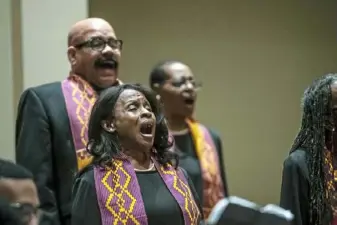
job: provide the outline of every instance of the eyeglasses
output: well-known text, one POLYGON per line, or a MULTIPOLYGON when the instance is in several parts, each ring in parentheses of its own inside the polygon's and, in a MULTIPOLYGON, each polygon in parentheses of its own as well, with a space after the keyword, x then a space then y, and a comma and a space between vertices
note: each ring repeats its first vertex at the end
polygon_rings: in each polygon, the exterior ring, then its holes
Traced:
POLYGON ((33 216, 37 216, 35 217, 39 220, 41 216, 42 212, 39 207, 36 207, 28 203, 13 203, 9 205, 13 208, 20 217, 23 224, 28 224, 33 218, 33 216))
POLYGON ((192 85, 194 89, 199 90, 202 86, 202 82, 200 82, 193 80, 192 80, 183 79, 179 81, 175 81, 171 82, 172 86, 179 88, 180 88, 184 85, 192 84, 190 85, 192 85))
POLYGON ((123 42, 122 40, 110 39, 106 40, 102 38, 98 37, 96 37, 91 39, 76 45, 73 47, 80 48, 78 49, 85 47, 90 48, 95 51, 103 51, 107 45, 113 49, 116 50, 114 49, 122 50, 123 42))

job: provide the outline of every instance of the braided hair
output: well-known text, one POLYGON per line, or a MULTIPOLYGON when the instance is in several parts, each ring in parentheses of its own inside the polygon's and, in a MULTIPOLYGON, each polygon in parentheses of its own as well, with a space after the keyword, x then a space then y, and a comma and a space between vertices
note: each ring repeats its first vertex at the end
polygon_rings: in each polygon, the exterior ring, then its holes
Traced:
POLYGON ((312 85, 305 90, 302 105, 303 103, 303 111, 301 127, 291 148, 290 153, 298 149, 306 150, 308 156, 306 158, 309 174, 309 183, 310 187, 309 196, 309 209, 310 225, 322 225, 330 224, 332 218, 331 199, 331 193, 327 194, 327 186, 326 173, 324 162, 324 151, 326 144, 326 132, 333 127, 331 101, 331 84, 337 80, 337 74, 328 74, 314 81, 312 85))

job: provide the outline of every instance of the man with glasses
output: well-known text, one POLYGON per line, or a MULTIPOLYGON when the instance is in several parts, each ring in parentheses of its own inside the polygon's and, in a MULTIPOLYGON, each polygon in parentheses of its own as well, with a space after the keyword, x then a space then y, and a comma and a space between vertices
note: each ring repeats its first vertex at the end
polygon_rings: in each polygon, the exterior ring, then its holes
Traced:
POLYGON ((211 210, 219 200, 228 195, 227 182, 226 183, 225 169, 222 154, 221 140, 217 133, 209 129, 194 119, 193 116, 197 94, 201 84, 196 81, 193 73, 189 67, 183 63, 178 61, 164 61, 156 65, 153 69, 150 75, 150 85, 152 89, 158 93, 158 99, 162 102, 165 115, 170 132, 173 135, 175 143, 175 151, 177 151, 180 157, 179 161, 179 165, 187 171, 201 199, 205 218, 207 218, 211 210))
POLYGON ((6 160, 0 159, 0 224, 27 225, 37 225, 39 221, 40 214, 39 205, 39 200, 36 187, 33 180, 33 175, 27 170, 23 167, 6 160))
POLYGON ((87 122, 93 105, 100 92, 109 87, 120 84, 118 77, 118 70, 123 42, 117 38, 114 30, 108 22, 99 18, 90 18, 78 22, 72 26, 68 35, 68 45, 67 54, 71 69, 69 76, 63 82, 56 82, 27 89, 22 95, 19 104, 16 125, 16 162, 27 168, 34 174, 34 178, 37 185, 42 208, 47 212, 41 224, 70 225, 71 199, 71 192, 74 174, 83 168, 92 160, 86 151, 87 139, 87 122))

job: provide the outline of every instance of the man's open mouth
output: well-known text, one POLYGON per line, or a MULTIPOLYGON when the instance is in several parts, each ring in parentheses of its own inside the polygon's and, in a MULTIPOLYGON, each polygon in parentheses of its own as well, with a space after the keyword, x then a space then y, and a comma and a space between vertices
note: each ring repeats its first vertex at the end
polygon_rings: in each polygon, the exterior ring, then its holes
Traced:
POLYGON ((96 65, 98 68, 107 69, 116 69, 118 67, 118 63, 114 60, 99 60, 101 61, 97 61, 96 65))

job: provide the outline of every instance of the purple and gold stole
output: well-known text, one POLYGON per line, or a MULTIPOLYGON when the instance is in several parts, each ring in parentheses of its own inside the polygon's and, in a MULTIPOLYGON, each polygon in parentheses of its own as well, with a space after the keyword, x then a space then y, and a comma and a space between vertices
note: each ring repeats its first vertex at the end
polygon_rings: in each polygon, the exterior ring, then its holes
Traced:
POLYGON ((224 197, 224 187, 221 176, 220 163, 217 151, 216 150, 216 146, 213 141, 211 135, 206 127, 199 123, 193 120, 187 120, 187 123, 190 129, 193 138, 197 156, 200 162, 202 172, 203 184, 203 196, 199 196, 203 198, 203 211, 205 219, 207 219, 212 209, 218 201, 224 197))
MULTIPOLYGON (((62 81, 61 85, 63 94, 65 99, 66 107, 73 139, 73 141, 76 153, 77 159, 78 170, 80 170, 86 166, 91 162, 92 158, 86 150, 88 139, 88 122, 91 111, 92 108, 97 99, 97 94, 94 90, 89 83, 80 77, 74 74, 70 74, 68 78, 62 81)), ((118 85, 123 83, 119 80, 117 80, 118 85)))
POLYGON ((324 155, 324 168, 326 176, 326 188, 327 186, 326 192, 326 196, 330 196, 331 198, 331 205, 333 216, 334 217, 331 223, 331 225, 337 225, 337 172, 336 163, 334 160, 334 156, 331 149, 330 151, 326 146, 323 151, 324 155))
MULTIPOLYGON (((147 217, 138 181, 133 167, 129 161, 125 159, 115 159, 113 163, 113 167, 108 169, 100 167, 95 167, 94 170, 95 184, 98 202, 101 214, 102 225, 147 225, 148 223, 147 217)), ((161 166, 153 159, 157 170, 160 174, 163 181, 179 205, 186 225, 195 225, 199 224, 201 218, 200 213, 189 186, 186 178, 180 169, 175 169, 170 165, 165 167, 161 166)))
POLYGON ((65 99, 66 107, 73 139, 75 149, 77 158, 77 164, 79 170, 86 166, 91 162, 92 158, 86 151, 86 147, 88 140, 88 122, 91 110, 97 98, 97 94, 90 85, 90 84, 77 75, 70 75, 67 79, 63 81, 61 85, 63 93, 65 99))

